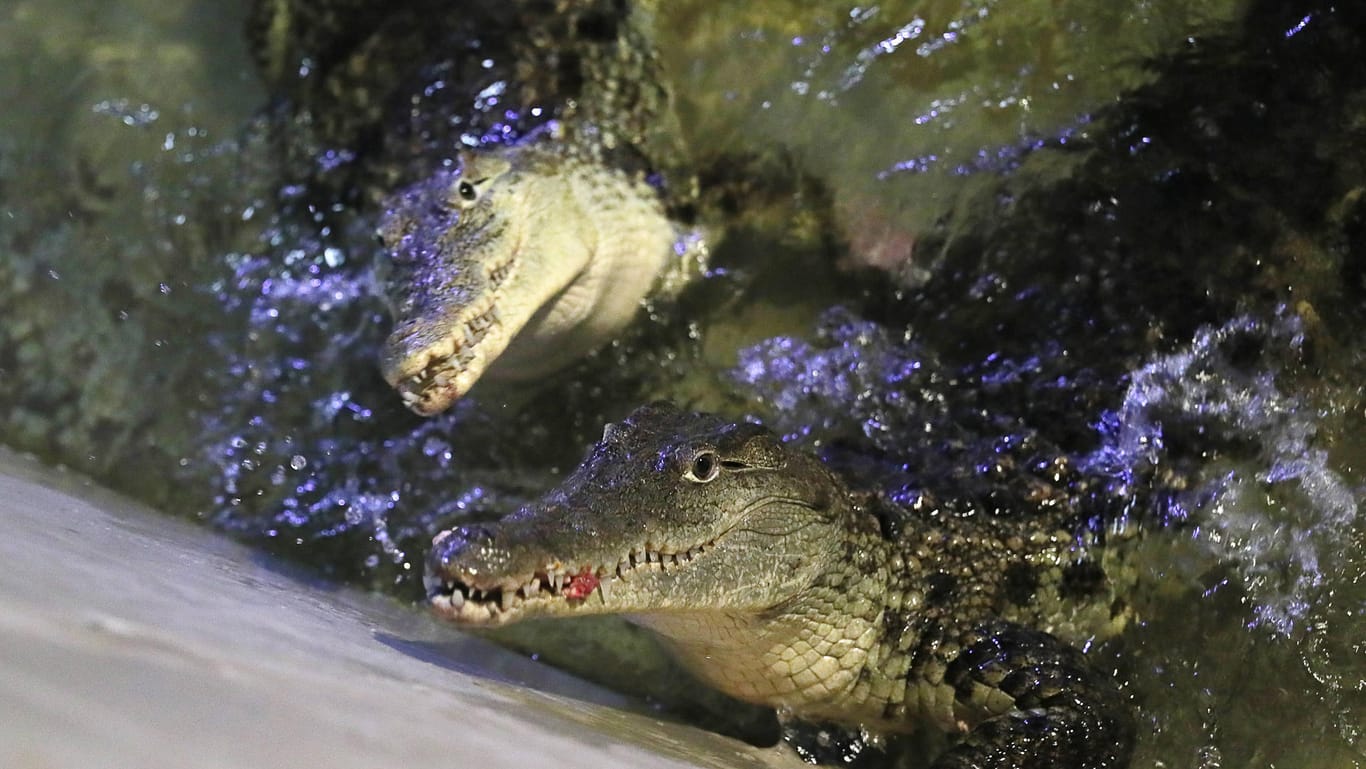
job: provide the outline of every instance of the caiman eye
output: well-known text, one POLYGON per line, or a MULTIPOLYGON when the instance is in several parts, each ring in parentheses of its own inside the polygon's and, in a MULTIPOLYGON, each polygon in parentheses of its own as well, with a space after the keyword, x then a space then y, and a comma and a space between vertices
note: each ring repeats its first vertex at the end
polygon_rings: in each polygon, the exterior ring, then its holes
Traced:
POLYGON ((715 479, 719 474, 722 463, 715 452, 705 451, 695 457, 685 476, 688 480, 699 483, 707 483, 715 479))
POLYGON ((457 187, 457 191, 462 199, 469 202, 473 202, 477 197, 477 192, 475 186, 467 180, 461 180, 457 187))

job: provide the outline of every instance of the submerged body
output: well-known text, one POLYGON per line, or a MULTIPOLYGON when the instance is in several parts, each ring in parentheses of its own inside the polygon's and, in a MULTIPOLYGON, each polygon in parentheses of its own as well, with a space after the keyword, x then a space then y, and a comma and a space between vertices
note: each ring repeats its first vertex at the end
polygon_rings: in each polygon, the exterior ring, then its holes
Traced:
POLYGON ((899 733, 929 723, 961 738, 934 766, 1116 767, 1126 765, 1132 739, 1128 714, 1113 678, 1091 668, 1073 644, 1114 633, 1126 620, 1118 576, 1107 572, 1095 545, 1067 527, 1064 515, 1015 516, 940 508, 925 499, 910 510, 892 509, 878 498, 853 492, 815 457, 786 447, 762 428, 654 404, 607 430, 587 460, 557 491, 494 525, 454 529, 436 537, 426 579, 435 611, 460 624, 489 627, 530 617, 617 613, 657 632, 687 668, 712 685, 740 699, 787 710, 799 717, 899 733))

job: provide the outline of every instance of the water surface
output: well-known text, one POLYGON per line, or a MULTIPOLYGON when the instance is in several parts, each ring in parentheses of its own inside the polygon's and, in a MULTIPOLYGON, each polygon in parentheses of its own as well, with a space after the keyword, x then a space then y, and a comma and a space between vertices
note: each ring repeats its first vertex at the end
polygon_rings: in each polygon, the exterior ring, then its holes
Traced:
MULTIPOLYGON (((1144 720, 1137 766, 1340 766, 1363 762, 1366 528, 1361 521, 1366 214, 1361 198, 1366 85, 1357 12, 1324 3, 1029 3, 765 4, 727 12, 688 2, 658 10, 662 56, 677 93, 680 125, 704 170, 722 161, 753 170, 754 184, 707 212, 711 272, 677 301, 657 304, 622 340, 535 390, 481 386, 450 413, 425 421, 405 412, 377 375, 373 354, 388 322, 370 286, 378 205, 348 184, 370 145, 321 144, 256 78, 231 5, 203 0, 166 6, 122 0, 99 13, 18 2, 3 11, 0 136, 0 421, 4 441, 342 580, 416 599, 421 558, 432 532, 453 521, 497 517, 549 487, 602 428, 642 401, 660 396, 760 419, 895 494, 958 467, 978 467, 989 485, 994 447, 1027 440, 1053 446, 1131 505, 1116 514, 1153 530, 1142 551, 1151 584, 1141 620, 1121 641, 1092 650, 1120 671, 1144 720)), ((513 68, 506 45, 473 37, 467 47, 442 48, 410 102, 418 116, 381 152, 405 175, 450 157, 457 142, 503 141, 536 122, 528 106, 502 103, 513 68)), ((904 760, 837 738, 835 746, 874 764, 904 760)))

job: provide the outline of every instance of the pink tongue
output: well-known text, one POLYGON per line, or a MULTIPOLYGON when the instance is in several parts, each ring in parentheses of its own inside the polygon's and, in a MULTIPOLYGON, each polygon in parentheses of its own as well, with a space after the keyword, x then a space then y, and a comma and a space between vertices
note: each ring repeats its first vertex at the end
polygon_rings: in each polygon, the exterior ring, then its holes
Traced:
POLYGON ((584 600, 598 587, 599 580, 591 569, 586 569, 580 573, 573 576, 563 589, 562 593, 568 600, 584 600))

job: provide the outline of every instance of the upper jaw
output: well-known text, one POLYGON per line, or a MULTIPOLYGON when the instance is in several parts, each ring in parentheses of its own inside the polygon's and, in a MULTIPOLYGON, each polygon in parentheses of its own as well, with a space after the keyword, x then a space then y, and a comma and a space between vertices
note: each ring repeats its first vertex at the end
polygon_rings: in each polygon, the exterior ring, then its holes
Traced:
MULTIPOLYGON (((466 393, 480 377, 501 348, 507 332, 495 301, 484 301, 480 306, 460 313, 459 318, 444 329, 436 341, 419 346, 415 340, 423 336, 435 336, 429 332, 425 334, 412 327, 395 329, 386 342, 381 358, 384 378, 399 394, 406 406, 420 415, 431 416, 445 410, 466 393)), ((424 324, 429 330, 435 323, 424 324)))
POLYGON ((520 271, 521 240, 511 242, 509 252, 490 258, 483 249, 457 250, 452 241, 477 241, 484 226, 449 214, 441 214, 418 221, 416 234, 401 234, 411 217, 393 216, 380 235, 393 256, 376 275, 395 324, 380 351, 380 365, 384 378, 400 395, 405 405, 420 415, 430 416, 445 410, 469 391, 526 322, 524 315, 510 300, 508 285, 520 271))
POLYGON ((618 558, 573 565, 559 558, 544 557, 530 561, 540 566, 489 570, 472 564, 473 560, 445 554, 442 544, 454 533, 448 530, 435 538, 424 581, 429 602, 436 614, 464 625, 497 626, 532 616, 562 616, 579 613, 597 614, 648 611, 652 606, 642 605, 639 595, 652 592, 636 590, 638 582, 652 575, 671 575, 707 557, 714 544, 710 542, 682 549, 634 547, 618 558))
POLYGON ((424 363, 419 366, 409 366, 413 373, 405 373, 400 369, 386 367, 383 372, 386 380, 397 391, 406 407, 422 416, 432 416, 445 410, 466 394, 481 373, 483 367, 474 365, 480 358, 478 351, 462 349, 445 355, 426 354, 424 363))

